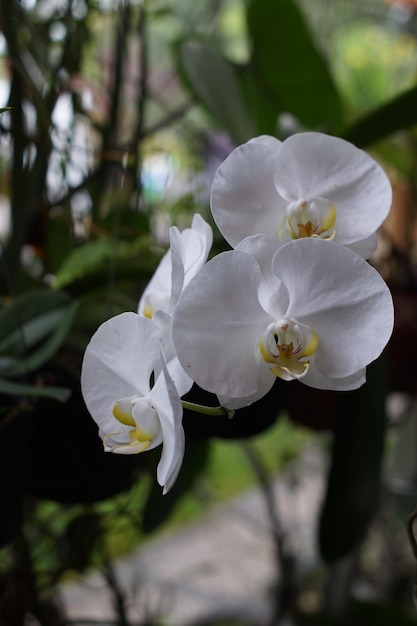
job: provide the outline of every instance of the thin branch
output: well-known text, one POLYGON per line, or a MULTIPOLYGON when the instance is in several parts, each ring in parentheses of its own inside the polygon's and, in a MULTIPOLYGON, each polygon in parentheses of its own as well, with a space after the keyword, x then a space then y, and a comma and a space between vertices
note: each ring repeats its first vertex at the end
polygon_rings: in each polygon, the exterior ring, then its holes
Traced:
POLYGON ((124 62, 126 54, 126 45, 129 26, 130 8, 129 3, 124 0, 120 0, 119 4, 120 6, 119 17, 117 28, 114 57, 115 55, 114 72, 114 76, 111 97, 111 108, 107 125, 103 139, 103 152, 105 153, 108 149, 112 149, 116 142, 115 129, 117 131, 120 112, 120 107, 123 89, 123 76, 124 62))
POLYGON ((117 613, 118 617, 117 626, 130 626, 125 609, 125 598, 123 593, 119 585, 112 563, 108 560, 104 567, 104 575, 113 594, 114 600, 115 609, 117 613))
POLYGON ((292 614, 293 609, 297 592, 297 586, 295 580, 295 560, 288 548, 280 521, 271 482, 261 458, 255 447, 251 444, 247 442, 242 442, 242 448, 246 457, 249 462, 261 489, 266 504, 269 517, 271 522, 272 534, 276 556, 276 561, 279 571, 280 581, 274 609, 274 613, 271 618, 271 626, 274 626, 279 623, 287 616, 292 614))
POLYGON ((184 117, 192 107, 196 105, 197 101, 195 97, 193 96, 183 105, 177 109, 167 114, 167 116, 163 118, 147 129, 143 129, 139 135, 138 134, 138 139, 142 139, 150 136, 155 133, 168 127, 172 125, 177 121, 184 117))

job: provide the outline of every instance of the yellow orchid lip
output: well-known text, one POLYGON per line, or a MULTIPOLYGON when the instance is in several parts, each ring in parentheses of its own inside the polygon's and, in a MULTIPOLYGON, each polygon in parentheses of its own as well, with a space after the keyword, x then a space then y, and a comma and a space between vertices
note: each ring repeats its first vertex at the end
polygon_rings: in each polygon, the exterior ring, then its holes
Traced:
MULTIPOLYGON (((112 413, 115 418, 121 423, 127 426, 136 427, 136 424, 130 411, 125 410, 120 401, 116 401, 113 407, 112 413)), ((124 401, 123 405, 127 404, 124 401)))
POLYGON ((129 435, 130 439, 130 443, 122 444, 109 445, 108 443, 109 439, 125 434, 125 430, 121 432, 107 434, 103 439, 104 448, 106 452, 122 453, 127 454, 125 453, 135 454, 146 451, 152 443, 152 439, 141 440, 137 440, 135 431, 130 431, 129 435))
POLYGON ((310 327, 287 320, 281 320, 277 322, 269 325, 262 337, 259 344, 260 353, 265 362, 274 366, 270 368, 271 373, 280 378, 287 381, 301 378, 305 376, 310 366, 310 361, 308 358, 314 354, 318 345, 318 337, 315 331, 310 327))
POLYGON ((137 398, 126 399, 115 402, 112 411, 114 417, 119 422, 128 428, 121 432, 108 434, 104 439, 104 443, 106 451, 119 452, 123 449, 131 448, 133 452, 138 453, 147 450, 152 443, 155 433, 152 434, 138 424, 135 420, 132 414, 132 409, 134 405, 143 402, 147 410, 155 411, 155 419, 158 419, 155 410, 147 403, 146 399, 137 397, 137 398), (118 435, 126 434, 127 430, 129 434, 130 443, 117 444, 113 446, 108 445, 108 440, 118 435))

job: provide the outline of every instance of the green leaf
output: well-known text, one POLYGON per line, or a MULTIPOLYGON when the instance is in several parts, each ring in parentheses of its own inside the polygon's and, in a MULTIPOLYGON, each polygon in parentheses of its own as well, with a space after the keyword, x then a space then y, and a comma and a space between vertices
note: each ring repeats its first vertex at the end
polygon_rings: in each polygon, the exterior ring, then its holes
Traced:
POLYGON ((397 131, 409 128, 417 124, 417 85, 360 119, 348 128, 341 132, 341 136, 359 147, 365 147, 374 143, 384 138, 397 131))
POLYGON ((150 236, 144 235, 130 241, 123 241, 119 239, 116 243, 110 239, 102 238, 89 242, 74 250, 65 260, 56 274, 54 286, 57 290, 100 274, 107 271, 109 260, 114 259, 118 264, 122 261, 129 259, 135 260, 136 264, 135 271, 142 269, 147 271, 154 270, 156 265, 160 258, 154 251, 155 244, 150 236))
POLYGON ((57 289, 64 287, 76 280, 95 271, 108 261, 112 252, 112 247, 110 241, 102 238, 87 243, 74 250, 64 261, 56 274, 54 285, 57 289))
POLYGON ((324 58, 316 46, 309 32, 302 14, 293 0, 250 0, 248 4, 247 17, 249 35, 252 39, 253 53, 251 64, 252 75, 261 95, 276 107, 276 115, 285 111, 292 114, 308 127, 329 126, 340 122, 342 114, 341 101, 334 82, 324 58))
POLYGON ((276 103, 263 94, 253 75, 249 68, 245 68, 245 71, 241 71, 238 77, 242 94, 253 119, 256 129, 254 135, 268 134, 273 136, 277 134, 277 117, 278 111, 276 103))
POLYGON ((243 143, 256 134, 256 127, 250 116, 241 93, 236 69, 234 65, 226 60, 210 45, 201 40, 182 40, 178 45, 178 60, 180 68, 180 72, 191 89, 223 128, 230 133, 237 143, 243 143))
POLYGON ((78 302, 73 302, 67 307, 59 310, 59 318, 57 315, 57 322, 54 330, 46 339, 31 355, 27 357, 22 365, 15 374, 31 372, 39 368, 53 356, 62 345, 73 323, 78 307, 78 302))
POLYGON ((39 315, 25 323, 0 342, 0 353, 19 354, 30 349, 49 335, 60 322, 62 314, 62 307, 39 315))
POLYGON ((336 422, 331 466, 325 499, 320 520, 319 539, 321 555, 328 562, 334 562, 347 555, 358 546, 364 537, 377 505, 386 424, 385 407, 385 371, 383 358, 380 358, 367 369, 367 383, 359 389, 341 394, 336 422))
POLYGON ((65 339, 73 323, 78 307, 78 303, 72 301, 67 295, 60 292, 54 292, 45 291, 21 295, 0 311, 0 375, 7 378, 25 375, 34 371, 46 363, 60 347, 65 339))
POLYGON ((38 386, 9 381, 2 378, 0 378, 0 394, 18 396, 41 397, 52 399, 63 403, 67 401, 71 394, 71 390, 63 387, 58 387, 38 386))
POLYGON ((20 345, 22 338, 17 341, 15 333, 20 333, 24 325, 31 320, 39 316, 52 311, 55 309, 65 307, 71 303, 71 299, 66 293, 57 291, 47 290, 42 290, 21 294, 0 308, 0 353, 5 352, 7 350, 11 351, 16 350, 16 344, 20 345))

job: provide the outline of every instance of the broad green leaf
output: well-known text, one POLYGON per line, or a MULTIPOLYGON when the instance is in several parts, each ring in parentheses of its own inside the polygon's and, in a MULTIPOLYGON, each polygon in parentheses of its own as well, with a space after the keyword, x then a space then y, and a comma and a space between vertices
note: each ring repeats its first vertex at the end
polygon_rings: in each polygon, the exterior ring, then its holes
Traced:
POLYGON ((210 45, 200 40, 184 40, 178 44, 178 59, 181 73, 192 90, 220 125, 231 134, 237 143, 243 143, 251 138, 256 132, 256 127, 247 109, 240 90, 236 67, 226 60, 210 45))
POLYGON ((367 368, 367 383, 358 390, 342 393, 337 414, 331 465, 326 494, 320 521, 319 540, 321 555, 328 562, 334 562, 349 554, 362 541, 376 508, 380 481, 380 473, 386 424, 385 407, 385 373, 384 362, 382 357, 367 368))
POLYGON ((410 128, 417 124, 417 85, 360 119, 348 128, 341 132, 341 136, 359 147, 366 147, 384 138, 397 131, 410 128))
POLYGON ((340 122, 342 113, 340 98, 334 82, 324 58, 316 46, 309 32, 302 14, 294 0, 249 0, 247 14, 248 30, 252 41, 253 53, 250 70, 261 95, 275 106, 276 114, 288 112, 297 118, 307 127, 330 126, 340 122))
MULTIPOLYGON (((58 308, 41 314, 19 326, 10 335, 0 342, 0 354, 6 353, 15 355, 30 349, 50 334, 61 321, 63 307, 58 308)), ((2 357, 0 355, 0 362, 2 357)))
POLYGON ((67 401, 71 394, 71 390, 66 388, 60 387, 40 386, 25 384, 18 382, 14 382, 0 378, 0 394, 10 395, 24 397, 22 396, 33 397, 42 397, 52 399, 63 403, 67 401))
POLYGON ((34 371, 46 363, 57 351, 61 346, 65 339, 73 323, 78 307, 78 303, 74 302, 67 306, 57 311, 56 322, 54 329, 48 335, 45 340, 35 347, 30 353, 22 354, 20 358, 13 367, 2 373, 3 376, 12 377, 23 375, 34 371))
POLYGON ((22 295, 6 306, 0 312, 0 375, 7 378, 25 375, 37 369, 46 363, 55 353, 63 343, 71 327, 78 307, 78 303, 70 299, 68 295, 60 292, 41 291, 22 295))
POLYGON ((27 322, 54 310, 65 307, 71 303, 71 299, 69 295, 63 292, 48 290, 42 290, 21 294, 9 302, 6 302, 0 310, 0 354, 7 350, 12 350, 16 343, 15 332, 20 332, 27 322))
POLYGON ((250 67, 246 67, 244 71, 241 71, 238 77, 242 94, 252 117, 256 130, 254 135, 258 136, 264 134, 275 136, 278 130, 277 117, 278 111, 276 102, 263 93, 256 81, 256 75, 254 77, 250 67))

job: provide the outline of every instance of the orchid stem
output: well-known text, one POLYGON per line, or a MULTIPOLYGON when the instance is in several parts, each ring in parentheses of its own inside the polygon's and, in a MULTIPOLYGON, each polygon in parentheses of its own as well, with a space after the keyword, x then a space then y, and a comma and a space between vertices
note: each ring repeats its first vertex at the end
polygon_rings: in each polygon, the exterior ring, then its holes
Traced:
POLYGON ((231 420, 234 416, 234 411, 226 408, 222 406, 212 407, 201 405, 186 401, 182 400, 181 402, 184 409, 187 409, 199 413, 212 416, 221 416, 226 415, 231 420))

